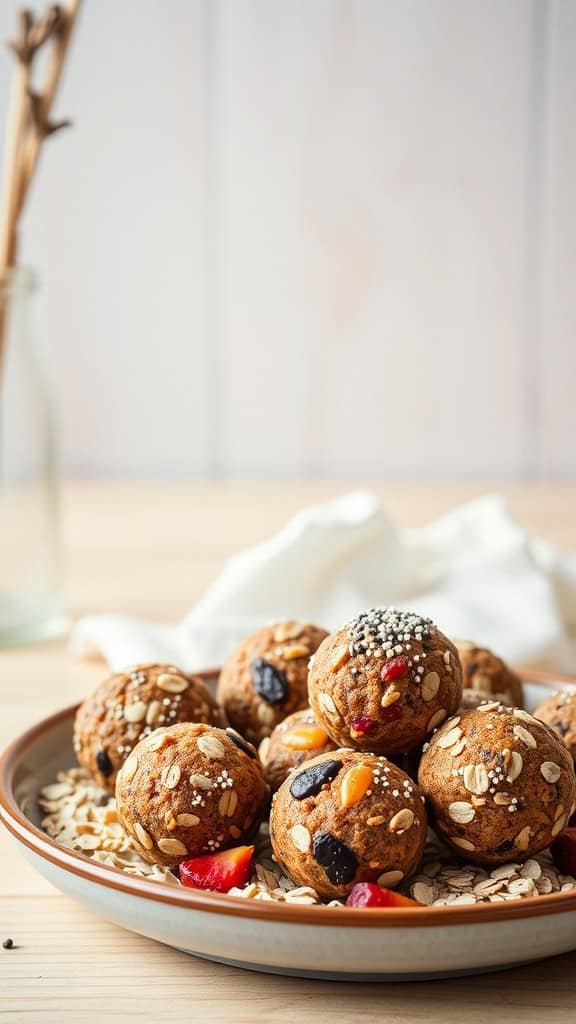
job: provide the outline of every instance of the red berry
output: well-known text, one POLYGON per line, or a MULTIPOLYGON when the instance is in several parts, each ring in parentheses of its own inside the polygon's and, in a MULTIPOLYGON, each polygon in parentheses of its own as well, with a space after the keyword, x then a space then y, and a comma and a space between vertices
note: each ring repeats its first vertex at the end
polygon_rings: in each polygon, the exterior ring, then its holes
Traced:
POLYGON ((390 682, 404 677, 408 674, 409 668, 408 664, 405 658, 401 657, 396 657, 385 664, 382 669, 380 675, 381 681, 384 683, 390 682))
POLYGON ((377 724, 375 721, 367 717, 359 716, 351 720, 351 731, 359 735, 365 735, 373 732, 377 724))
POLYGON ((241 846, 217 853, 190 859, 182 862, 179 866, 179 874, 182 884, 189 887, 227 893, 231 888, 245 885, 249 880, 251 872, 251 865, 254 852, 254 846, 241 846))
POLYGON ((346 906, 367 908, 374 907, 417 907, 421 905, 416 901, 403 896, 393 891, 368 882, 355 884, 346 901, 346 906))
POLYGON ((554 863, 559 870, 564 874, 576 876, 576 828, 568 828, 555 839, 551 846, 551 851, 554 863))

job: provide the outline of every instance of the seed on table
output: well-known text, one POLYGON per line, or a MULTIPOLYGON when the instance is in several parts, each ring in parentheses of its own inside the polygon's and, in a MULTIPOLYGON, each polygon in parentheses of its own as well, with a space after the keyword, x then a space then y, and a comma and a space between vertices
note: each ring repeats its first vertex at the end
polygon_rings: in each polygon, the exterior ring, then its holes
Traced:
POLYGON ((4 939, 2 943, 2 948, 8 950, 14 948, 14 943, 12 938, 8 937, 9 938, 4 939))

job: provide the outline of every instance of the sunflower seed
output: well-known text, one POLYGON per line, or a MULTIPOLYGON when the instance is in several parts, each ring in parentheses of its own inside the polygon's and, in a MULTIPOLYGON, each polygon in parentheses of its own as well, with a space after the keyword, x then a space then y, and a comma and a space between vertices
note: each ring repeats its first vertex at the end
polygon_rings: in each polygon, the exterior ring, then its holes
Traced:
POLYGON ((330 669, 333 673, 341 667, 349 660, 350 656, 348 644, 346 644, 338 648, 334 651, 330 665, 330 669))
POLYGON ((553 825, 551 831, 551 835, 554 837, 560 833, 564 829, 566 822, 566 815, 562 814, 553 825))
POLYGON ((384 708, 390 706, 400 699, 401 693, 393 688, 394 687, 389 687, 382 697, 381 702, 381 706, 384 708))
POLYGON ((167 789, 174 789, 180 780, 181 776, 181 769, 179 765, 175 763, 164 768, 161 777, 161 782, 167 789))
POLYGON ((420 903, 427 906, 432 905, 434 898, 434 891, 433 887, 422 882, 416 882, 411 888, 412 895, 415 900, 420 903))
POLYGON ((123 782, 130 782, 134 776, 138 767, 138 757, 132 753, 125 762, 122 769, 122 778, 123 782))

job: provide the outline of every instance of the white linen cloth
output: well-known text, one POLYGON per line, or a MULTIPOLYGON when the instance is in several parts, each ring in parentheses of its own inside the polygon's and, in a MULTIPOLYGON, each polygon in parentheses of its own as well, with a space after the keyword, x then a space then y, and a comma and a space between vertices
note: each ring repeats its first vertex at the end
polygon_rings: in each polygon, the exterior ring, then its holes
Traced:
POLYGON ((79 655, 99 651, 114 671, 136 662, 166 661, 192 671, 219 665, 240 640, 258 626, 282 618, 305 619, 332 629, 366 608, 390 604, 429 616, 451 637, 470 639, 492 648, 511 663, 569 672, 576 670, 576 555, 562 553, 545 541, 531 536, 511 518, 501 497, 489 496, 470 502, 422 528, 399 529, 386 514, 372 493, 357 492, 299 511, 277 535, 234 556, 182 622, 175 626, 150 623, 119 614, 101 614, 80 619, 72 632, 71 649, 79 655))

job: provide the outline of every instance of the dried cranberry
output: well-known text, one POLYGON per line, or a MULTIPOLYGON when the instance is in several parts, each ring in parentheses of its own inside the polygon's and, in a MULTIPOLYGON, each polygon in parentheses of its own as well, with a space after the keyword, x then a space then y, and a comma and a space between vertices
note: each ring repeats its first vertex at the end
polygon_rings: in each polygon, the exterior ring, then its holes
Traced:
POLYGON ((295 799, 301 800, 318 794, 324 785, 330 782, 336 777, 342 766, 342 762, 338 760, 329 760, 310 766, 292 777, 290 792, 295 799))
POLYGON ((405 658, 401 657, 397 657, 386 663, 383 667, 380 674, 381 681, 384 683, 390 682, 405 677, 408 673, 409 667, 405 658))
POLYGON ((289 688, 285 674, 263 658, 257 658, 252 662, 250 667, 255 690, 266 702, 272 705, 282 703, 288 696, 289 688))
POLYGON ((106 778, 113 773, 113 766, 108 754, 105 750, 99 750, 96 755, 96 764, 99 772, 106 778))
POLYGON ((359 716, 351 720, 351 728, 353 732, 359 735, 366 735, 373 732, 377 724, 375 721, 367 717, 359 716))
POLYGON ((357 857, 347 845, 329 833, 317 833, 314 838, 313 851, 314 858, 324 869, 330 881, 335 885, 347 884, 354 878, 358 865, 357 857))

